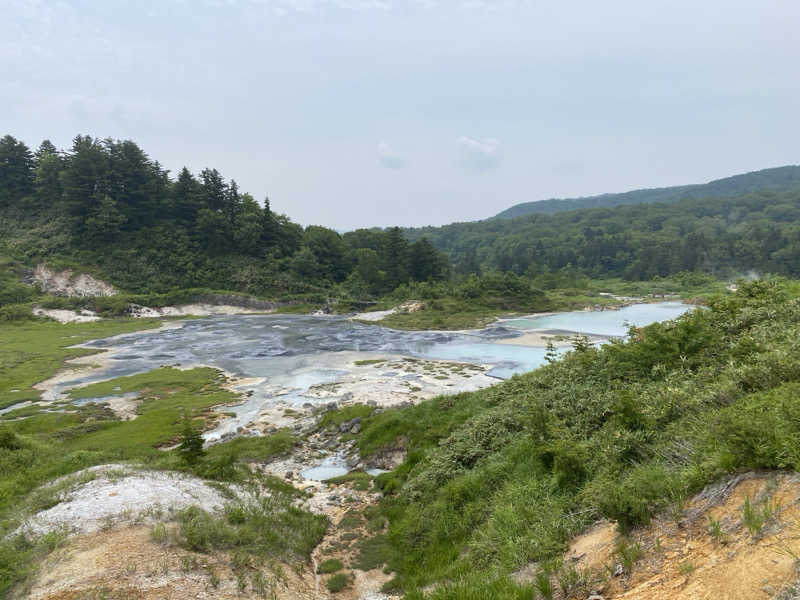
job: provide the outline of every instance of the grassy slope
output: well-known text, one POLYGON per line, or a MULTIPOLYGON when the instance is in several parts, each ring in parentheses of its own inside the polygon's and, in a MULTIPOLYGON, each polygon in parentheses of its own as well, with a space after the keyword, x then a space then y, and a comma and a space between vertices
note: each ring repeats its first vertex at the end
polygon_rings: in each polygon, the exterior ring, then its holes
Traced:
POLYGON ((407 591, 410 598, 422 598, 421 587, 439 582, 430 598, 530 598, 533 592, 514 584, 508 574, 533 561, 557 570, 557 559, 569 538, 600 516, 616 520, 625 529, 647 522, 652 514, 728 472, 753 468, 800 468, 800 292, 796 284, 762 281, 745 287, 743 291, 672 323, 649 326, 635 342, 573 352, 566 359, 481 392, 432 400, 410 408, 388 411, 365 420, 358 444, 365 454, 399 443, 409 447, 408 461, 392 473, 378 477, 388 495, 382 507, 391 522, 382 557, 397 574, 390 587, 407 591))

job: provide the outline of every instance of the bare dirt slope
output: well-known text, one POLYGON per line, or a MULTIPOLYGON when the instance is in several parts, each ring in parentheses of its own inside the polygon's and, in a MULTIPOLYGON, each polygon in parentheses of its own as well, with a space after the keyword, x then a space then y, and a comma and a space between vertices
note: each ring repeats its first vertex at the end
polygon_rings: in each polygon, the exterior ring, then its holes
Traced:
POLYGON ((74 297, 112 296, 117 293, 113 286, 86 273, 75 274, 72 269, 65 269, 61 271, 56 271, 41 263, 34 270, 32 276, 32 282, 44 292, 49 294, 74 297))
POLYGON ((295 598, 302 600, 314 598, 313 576, 286 565, 263 571, 261 578, 253 572, 241 579, 234 574, 227 554, 207 555, 190 552, 174 546, 164 545, 153 540, 151 526, 135 525, 74 537, 67 546, 52 555, 42 567, 40 575, 27 597, 37 600, 76 599, 87 599, 91 598, 145 600, 211 598, 295 598))
MULTIPOLYGON (((22 591, 16 596, 39 600, 103 598, 107 600, 124 599, 136 600, 212 598, 239 599, 271 598, 277 600, 324 600, 332 598, 339 600, 378 600, 386 597, 379 593, 380 586, 390 578, 378 568, 362 571, 354 568, 358 538, 375 534, 367 530, 367 521, 358 515, 374 501, 373 494, 344 485, 330 492, 348 500, 329 503, 325 508, 332 524, 324 540, 315 551, 311 562, 288 564, 277 561, 260 565, 253 563, 244 571, 235 569, 236 558, 224 552, 203 554, 186 550, 155 535, 157 524, 122 521, 105 528, 69 538, 67 544, 49 556, 39 571, 39 576, 29 589, 22 591), (328 574, 315 574, 315 565, 332 558, 341 559, 348 586, 334 594, 327 589, 328 574)), ((176 526, 167 522, 167 530, 176 526)))
POLYGON ((682 510, 663 516, 648 526, 622 539, 614 523, 600 522, 574 540, 564 558, 564 565, 578 574, 578 581, 567 595, 561 591, 557 577, 553 578, 556 598, 586 598, 593 593, 605 599, 644 600, 751 600, 768 599, 791 600, 800 596, 800 475, 784 473, 748 473, 711 486, 685 504, 682 510))

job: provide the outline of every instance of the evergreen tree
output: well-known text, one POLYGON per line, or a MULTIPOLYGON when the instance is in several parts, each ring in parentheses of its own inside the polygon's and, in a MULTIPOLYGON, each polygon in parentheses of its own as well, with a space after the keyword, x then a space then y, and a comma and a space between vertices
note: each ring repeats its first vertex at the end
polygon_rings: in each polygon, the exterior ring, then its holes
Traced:
POLYGON ((201 172, 202 192, 203 204, 208 210, 222 212, 226 203, 227 187, 223 178, 219 172, 215 169, 205 169, 201 172))
POLYGON ((200 184, 185 166, 180 171, 177 179, 171 188, 168 213, 170 217, 179 223, 187 227, 193 227, 197 218, 197 214, 203 203, 200 184))
POLYGON ((37 150, 34 155, 36 163, 39 164, 44 157, 50 156, 59 154, 57 148, 53 145, 51 141, 46 139, 42 142, 37 150))
POLYGON ((181 431, 180 440, 177 450, 178 454, 187 465, 194 466, 198 464, 206 454, 204 448, 204 441, 200 432, 192 423, 188 417, 184 417, 181 431))
POLYGON ((408 243, 398 226, 390 229, 385 235, 382 254, 383 269, 386 274, 387 284, 392 289, 408 281, 407 260, 408 262, 408 243))
POLYGON ((108 195, 109 189, 110 162, 107 152, 101 143, 89 136, 79 136, 73 140, 73 147, 66 161, 66 167, 61 178, 65 205, 68 213, 72 217, 73 231, 79 235, 85 233, 87 217, 94 213, 102 200, 108 195))
POLYGON ((264 249, 262 242, 263 225, 262 221, 263 215, 261 208, 253 197, 249 194, 243 194, 241 197, 241 207, 236 214, 233 234, 236 247, 241 252, 254 256, 259 255, 264 249))
POLYGON ((109 160, 108 194, 114 198, 119 210, 126 216, 127 229, 138 229, 150 225, 156 217, 159 203, 156 179, 159 175, 159 169, 152 163, 147 155, 132 141, 117 141, 106 139, 104 144, 109 160))
POLYGON ((40 209, 51 210, 60 210, 63 197, 63 191, 61 181, 61 173, 64 168, 64 160, 53 144, 48 140, 44 140, 35 154, 34 187, 35 206, 40 209))
POLYGON ((93 244, 100 244, 114 241, 119 233, 121 228, 125 223, 127 219, 125 215, 119 209, 117 202, 106 194, 92 209, 86 218, 84 229, 84 234, 87 240, 93 244))
POLYGON ((411 279, 418 281, 437 280, 443 278, 445 270, 447 266, 446 260, 432 245, 425 237, 410 245, 408 252, 408 272, 411 279))
POLYGON ((231 180, 231 181, 224 193, 224 199, 223 212, 231 226, 236 222, 237 215, 241 208, 242 203, 235 180, 231 180))
POLYGON ((231 226, 225 217, 221 212, 211 210, 207 208, 203 208, 198 212, 197 223, 197 232, 200 238, 200 242, 207 251, 217 254, 226 251, 230 243, 231 226))
POLYGON ((0 207, 15 205, 23 198, 32 194, 34 187, 34 158, 28 147, 22 142, 9 135, 7 135, 0 139, 0 207))
POLYGON ((264 248, 269 249, 277 245, 279 241, 279 225, 275 215, 271 210, 269 197, 265 197, 262 213, 261 228, 261 241, 264 248))

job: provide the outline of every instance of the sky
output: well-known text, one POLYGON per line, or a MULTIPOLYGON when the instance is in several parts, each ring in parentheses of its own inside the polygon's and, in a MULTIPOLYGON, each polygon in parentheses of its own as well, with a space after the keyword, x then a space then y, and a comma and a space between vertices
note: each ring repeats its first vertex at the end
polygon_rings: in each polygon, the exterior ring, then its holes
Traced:
POLYGON ((700 182, 767 167, 800 163, 800 3, 795 0, 546 0, 0 0, 0 136, 9 133, 35 148, 44 138, 67 150, 76 134, 133 140, 174 174, 184 165, 195 173, 212 166, 261 201, 267 195, 273 209, 304 225, 321 224, 344 231, 360 227, 437 225, 486 218, 518 202, 700 182))

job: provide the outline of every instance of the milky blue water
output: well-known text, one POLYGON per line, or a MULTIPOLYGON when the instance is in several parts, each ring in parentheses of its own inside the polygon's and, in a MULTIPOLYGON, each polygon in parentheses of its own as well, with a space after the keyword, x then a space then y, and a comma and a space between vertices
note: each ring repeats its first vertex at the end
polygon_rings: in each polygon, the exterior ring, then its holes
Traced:
POLYGON ((223 369, 241 377, 263 378, 273 387, 252 390, 252 394, 273 394, 276 385, 285 387, 281 399, 289 404, 309 401, 303 393, 314 385, 336 381, 348 373, 336 354, 343 351, 363 352, 368 357, 385 354, 458 361, 491 366, 490 375, 502 378, 529 371, 544 363, 544 347, 504 344, 502 339, 521 335, 530 329, 583 333, 606 337, 626 335, 628 324, 642 325, 679 316, 692 307, 675 302, 629 306, 617 311, 578 312, 504 320, 482 330, 459 332, 401 331, 351 321, 346 318, 291 315, 260 315, 216 316, 182 322, 180 327, 129 334, 89 342, 86 346, 115 350, 110 366, 104 370, 60 384, 58 389, 63 391, 80 384, 145 372, 163 365, 206 365, 223 369))
POLYGON ((678 302, 664 302, 660 303, 631 305, 618 310, 566 312, 549 315, 503 320, 502 324, 508 327, 523 329, 542 329, 589 334, 607 337, 623 337, 627 335, 628 327, 632 325, 638 327, 657 322, 675 319, 692 308, 690 305, 678 302))

